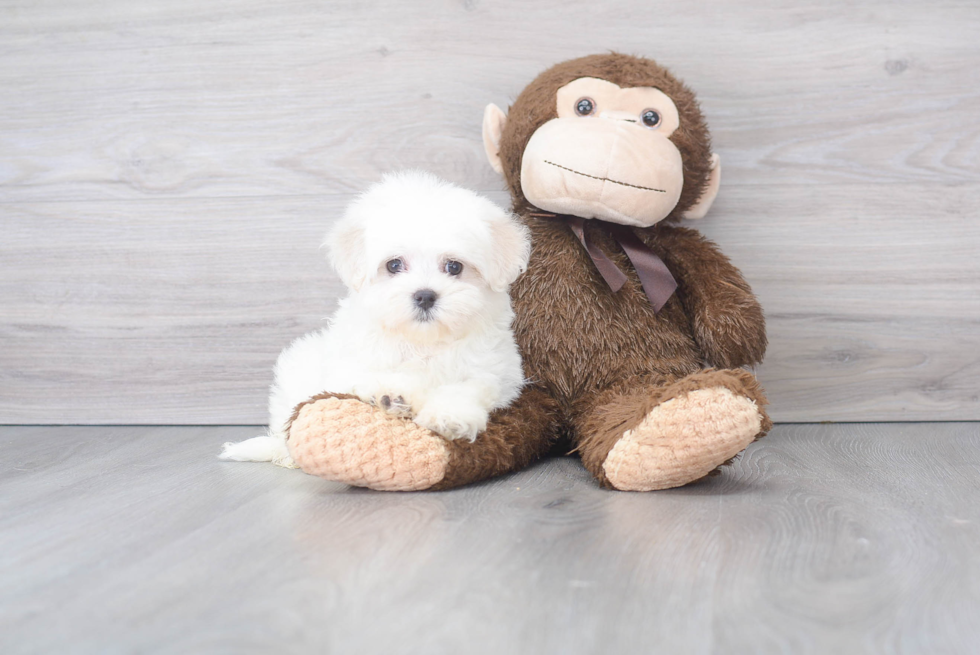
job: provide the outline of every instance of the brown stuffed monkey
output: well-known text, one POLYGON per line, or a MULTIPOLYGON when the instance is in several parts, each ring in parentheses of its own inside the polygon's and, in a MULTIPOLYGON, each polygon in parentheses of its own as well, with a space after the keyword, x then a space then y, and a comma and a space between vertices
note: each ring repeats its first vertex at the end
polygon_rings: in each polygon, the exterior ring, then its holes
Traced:
POLYGON ((512 287, 516 334, 529 384, 515 403, 492 414, 487 430, 474 441, 448 441, 404 419, 391 417, 353 397, 324 393, 298 406, 289 427, 288 450, 305 472, 358 486, 389 490, 447 489, 523 468, 554 449, 574 450, 601 485, 622 490, 655 490, 683 485, 709 475, 772 427, 764 409, 767 400, 753 375, 739 367, 760 363, 767 345, 762 309, 738 270, 710 243, 693 230, 673 225, 678 219, 704 217, 718 190, 721 168, 693 92, 652 60, 610 53, 566 61, 540 74, 517 98, 507 115, 492 104, 485 111, 483 137, 490 164, 504 177, 513 197, 513 209, 532 231, 532 251, 528 269, 512 287))

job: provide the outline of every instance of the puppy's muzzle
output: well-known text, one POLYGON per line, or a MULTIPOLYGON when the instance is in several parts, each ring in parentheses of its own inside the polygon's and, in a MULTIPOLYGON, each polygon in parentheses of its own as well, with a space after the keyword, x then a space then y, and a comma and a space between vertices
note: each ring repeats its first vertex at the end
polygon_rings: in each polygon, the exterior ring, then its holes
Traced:
POLYGON ((417 308, 422 312, 427 313, 435 304, 439 296, 432 289, 422 289, 417 291, 413 295, 413 299, 417 308))

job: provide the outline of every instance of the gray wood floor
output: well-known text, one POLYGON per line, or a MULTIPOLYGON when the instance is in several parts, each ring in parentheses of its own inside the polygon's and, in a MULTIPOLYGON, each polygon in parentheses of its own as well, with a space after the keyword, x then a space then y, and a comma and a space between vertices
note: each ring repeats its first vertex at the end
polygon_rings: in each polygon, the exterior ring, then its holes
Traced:
POLYGON ((575 458, 553 459, 522 473, 452 492, 402 494, 361 491, 267 465, 218 462, 219 443, 256 433, 249 427, 0 427, 0 653, 180 653, 213 652, 449 653, 976 652, 980 621, 980 423, 918 424, 780 425, 721 476, 683 489, 644 495, 598 490, 575 458))

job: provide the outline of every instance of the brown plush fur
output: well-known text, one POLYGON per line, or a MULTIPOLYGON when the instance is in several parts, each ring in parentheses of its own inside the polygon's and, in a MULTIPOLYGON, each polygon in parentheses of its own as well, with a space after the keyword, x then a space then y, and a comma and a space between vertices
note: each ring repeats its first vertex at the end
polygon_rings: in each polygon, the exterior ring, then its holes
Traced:
POLYGON ((517 318, 513 327, 524 359, 525 375, 547 387, 567 412, 579 398, 606 388, 624 378, 655 374, 673 380, 702 369, 704 363, 728 368, 755 364, 761 361, 766 346, 765 327, 761 308, 737 269, 709 242, 691 229, 662 225, 635 232, 665 261, 679 283, 678 291, 656 315, 626 255, 600 223, 585 221, 587 238, 607 253, 628 278, 623 288, 613 294, 568 226, 559 219, 524 218, 532 234, 532 253, 527 271, 511 289, 517 318))
POLYGON ((433 489, 437 490, 451 488, 524 468, 547 453, 549 449, 558 439, 560 427, 557 403, 543 390, 533 386, 524 388, 520 397, 509 407, 492 414, 486 431, 480 434, 475 442, 460 440, 447 442, 450 452, 450 459, 446 475, 433 489))

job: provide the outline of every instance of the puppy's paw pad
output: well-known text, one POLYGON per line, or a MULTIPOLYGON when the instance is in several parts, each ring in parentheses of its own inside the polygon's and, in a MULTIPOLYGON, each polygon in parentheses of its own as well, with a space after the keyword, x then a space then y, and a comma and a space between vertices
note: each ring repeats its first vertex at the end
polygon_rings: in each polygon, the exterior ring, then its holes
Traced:
POLYGON ((385 394, 380 396, 376 404, 389 415, 410 418, 413 414, 411 406, 401 395, 385 394))

